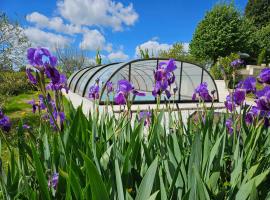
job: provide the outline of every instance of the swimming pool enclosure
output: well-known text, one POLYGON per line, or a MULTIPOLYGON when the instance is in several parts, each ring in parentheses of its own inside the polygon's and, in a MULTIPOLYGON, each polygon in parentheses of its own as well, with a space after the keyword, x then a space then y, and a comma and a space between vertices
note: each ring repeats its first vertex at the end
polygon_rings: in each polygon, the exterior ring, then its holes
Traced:
MULTIPOLYGON (((114 63, 110 63, 110 64, 87 67, 73 73, 68 80, 68 84, 70 91, 78 94, 83 97, 88 98, 88 94, 90 87, 94 85, 99 78, 100 89, 101 89, 99 104, 104 104, 109 98, 109 101, 113 102, 113 94, 107 95, 105 84, 110 81, 114 84, 115 88, 118 80, 125 79, 131 82, 136 90, 141 91, 146 93, 146 96, 136 96, 133 104, 149 104, 156 103, 156 99, 152 94, 153 87, 155 82, 154 75, 154 71, 160 62, 165 62, 170 59, 154 58, 149 59, 139 59, 128 62, 114 63)), ((214 101, 219 102, 219 97, 217 87, 214 80, 207 70, 198 65, 178 60, 174 60, 178 68, 174 71, 175 81, 170 88, 171 95, 170 102, 181 103, 186 103, 197 102, 191 99, 195 88, 201 83, 205 81, 208 85, 209 92, 215 91, 214 97, 214 101), (175 92, 174 88, 178 90, 175 92)), ((163 95, 161 98, 161 103, 168 101, 163 95)))

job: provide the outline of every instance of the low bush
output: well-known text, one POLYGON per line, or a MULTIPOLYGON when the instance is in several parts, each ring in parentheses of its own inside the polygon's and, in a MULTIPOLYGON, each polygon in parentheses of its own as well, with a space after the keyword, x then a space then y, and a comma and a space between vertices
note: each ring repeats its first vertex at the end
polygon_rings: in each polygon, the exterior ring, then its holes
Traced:
POLYGON ((2 71, 0 74, 0 94, 3 95, 17 95, 21 93, 24 93, 30 90, 34 90, 37 88, 30 84, 29 82, 25 73, 26 72, 21 72, 5 71, 7 72, 2 71))

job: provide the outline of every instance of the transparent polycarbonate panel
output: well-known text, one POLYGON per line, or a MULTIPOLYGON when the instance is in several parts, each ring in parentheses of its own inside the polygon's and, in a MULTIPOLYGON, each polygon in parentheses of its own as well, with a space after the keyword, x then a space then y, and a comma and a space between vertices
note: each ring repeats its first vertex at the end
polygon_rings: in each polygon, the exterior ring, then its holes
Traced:
MULTIPOLYGON (((105 84, 114 72, 118 70, 118 68, 122 66, 124 64, 122 63, 118 63, 120 64, 109 65, 111 66, 106 66, 103 68, 98 69, 94 75, 93 75, 91 79, 85 87, 86 87, 85 94, 81 94, 87 97, 88 96, 88 92, 90 88, 90 87, 94 85, 97 79, 99 79, 100 89, 105 84)), ((119 76, 119 73, 115 74, 119 76)), ((125 79, 127 78, 125 77, 124 77, 125 79)), ((119 78, 118 80, 120 80, 119 78)))
POLYGON ((67 84, 70 85, 70 83, 75 75, 77 74, 77 71, 72 74, 71 75, 68 79, 67 84))
POLYGON ((208 86, 209 93, 213 92, 211 91, 216 91, 214 94, 215 101, 217 99, 218 99, 217 93, 216 89, 217 91, 217 89, 214 82, 213 81, 209 74, 205 71, 203 73, 203 82, 206 82, 208 86))
MULTIPOLYGON (((121 69, 118 71, 117 72, 111 79, 110 81, 112 82, 115 87, 116 87, 118 81, 124 79, 129 80, 129 66, 127 66, 129 65, 125 66, 121 69)), ((105 76, 106 78, 106 73, 105 76)), ((110 76, 110 73, 109 74, 110 76)))
POLYGON ((153 86, 155 82, 153 74, 153 72, 156 68, 157 62, 156 60, 148 60, 144 61, 141 61, 135 62, 131 64, 131 81, 133 84, 135 88, 135 89, 146 92, 151 92, 153 88, 153 86))
POLYGON ((202 68, 199 67, 195 65, 187 63, 183 63, 182 78, 181 85, 180 100, 192 100, 192 96, 196 87, 201 83, 202 73, 202 68))
POLYGON ((91 73, 92 75, 95 70, 94 68, 93 71, 91 70, 85 72, 81 78, 79 83, 78 84, 76 88, 76 93, 79 93, 77 94, 82 95, 83 89, 84 91, 85 86, 91 77, 91 73))
POLYGON ((90 68, 86 68, 82 70, 75 75, 70 85, 70 90, 74 92, 76 91, 74 91, 75 87, 75 86, 78 80, 84 72, 88 70, 90 68))
POLYGON ((84 89, 86 84, 93 74, 99 69, 103 67, 103 65, 99 66, 96 66, 87 71, 85 71, 85 72, 81 74, 81 77, 76 87, 76 88, 75 92, 81 95, 82 95, 82 93, 84 89))

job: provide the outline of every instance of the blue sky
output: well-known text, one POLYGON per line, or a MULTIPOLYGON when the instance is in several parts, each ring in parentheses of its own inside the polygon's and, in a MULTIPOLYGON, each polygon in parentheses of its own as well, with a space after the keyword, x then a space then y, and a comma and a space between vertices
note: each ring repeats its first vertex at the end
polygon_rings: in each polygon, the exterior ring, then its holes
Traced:
MULTIPOLYGON (((154 53, 161 49, 169 49, 174 42, 182 42, 188 44, 192 38, 192 35, 199 21, 203 19, 205 13, 220 1, 212 0, 168 0, 164 1, 160 0, 105 0, 61 0, 57 1, 49 0, 1 0, 0 9, 5 12, 13 20, 19 21, 33 45, 44 46, 53 49, 56 45, 62 48, 67 45, 86 51, 90 57, 94 55, 97 48, 100 49, 103 57, 112 61, 132 59, 136 56, 136 50, 140 46, 143 48, 153 49, 154 53)), ((237 8, 242 12, 248 0, 235 0, 234 2, 237 8)))

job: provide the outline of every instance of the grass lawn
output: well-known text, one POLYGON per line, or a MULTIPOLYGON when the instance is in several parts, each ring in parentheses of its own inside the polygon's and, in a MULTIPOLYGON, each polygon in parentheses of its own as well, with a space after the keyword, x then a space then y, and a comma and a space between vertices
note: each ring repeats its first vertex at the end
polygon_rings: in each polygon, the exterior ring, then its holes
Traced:
MULTIPOLYGON (((15 145, 17 145, 17 130, 20 122, 23 122, 23 124, 26 124, 33 128, 38 128, 39 126, 39 118, 38 113, 34 114, 32 111, 32 107, 28 102, 28 101, 33 99, 38 100, 38 95, 41 93, 38 91, 27 91, 26 93, 20 94, 16 96, 12 96, 6 97, 4 105, 4 113, 10 118, 12 125, 11 131, 8 133, 7 138, 9 141, 15 145)), ((9 152, 3 141, 2 144, 3 146, 1 154, 4 167, 8 166, 7 165, 7 161, 9 156, 9 152)), ((64 103, 65 111, 68 105, 68 101, 65 97, 64 99, 64 103)))
MULTIPOLYGON (((35 115, 32 111, 32 106, 27 103, 28 101, 33 99, 33 98, 37 99, 38 97, 38 91, 28 91, 28 92, 14 96, 10 96, 6 97, 4 107, 4 112, 10 119, 12 124, 12 128, 10 132, 9 132, 7 136, 8 140, 15 143, 17 142, 17 136, 16 138, 17 130, 20 121, 32 127, 39 123, 39 119, 36 113, 35 115)), ((7 165, 6 161, 7 161, 9 156, 9 152, 4 142, 2 142, 3 148, 1 153, 2 157, 3 165, 5 166, 7 165)))
POLYGON ((12 125, 11 135, 13 135, 14 129, 18 128, 15 126, 19 124, 17 123, 22 120, 23 122, 24 123, 30 125, 30 126, 36 124, 38 120, 36 116, 32 111, 32 106, 28 104, 28 101, 33 99, 37 99, 38 95, 38 91, 29 91, 29 92, 17 95, 18 96, 13 96, 7 97, 7 99, 5 103, 4 110, 5 114, 9 116, 12 122, 13 126, 12 125))

